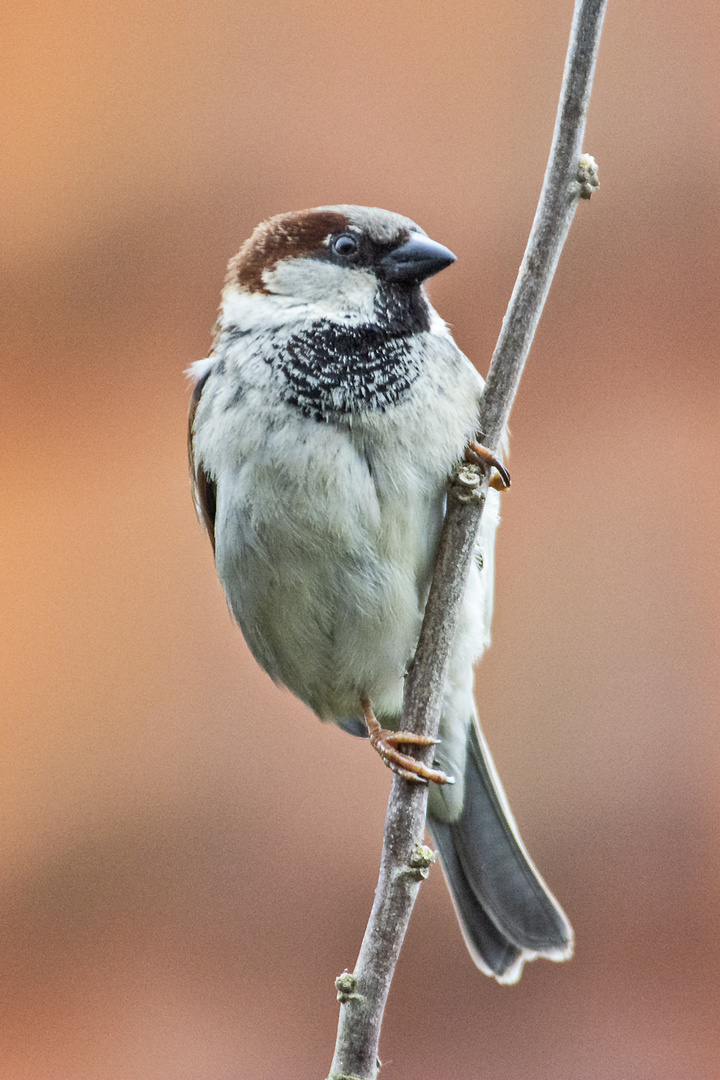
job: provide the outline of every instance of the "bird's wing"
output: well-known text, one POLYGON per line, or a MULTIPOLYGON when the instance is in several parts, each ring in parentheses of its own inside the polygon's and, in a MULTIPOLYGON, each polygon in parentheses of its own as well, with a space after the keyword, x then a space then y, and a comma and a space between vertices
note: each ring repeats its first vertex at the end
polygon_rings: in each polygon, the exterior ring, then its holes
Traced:
POLYGON ((216 487, 215 482, 206 471, 201 462, 196 461, 194 447, 194 423, 197 410, 205 384, 212 369, 208 369, 195 384, 189 408, 188 427, 188 453, 192 494, 198 516, 207 529, 214 551, 215 547, 216 487))

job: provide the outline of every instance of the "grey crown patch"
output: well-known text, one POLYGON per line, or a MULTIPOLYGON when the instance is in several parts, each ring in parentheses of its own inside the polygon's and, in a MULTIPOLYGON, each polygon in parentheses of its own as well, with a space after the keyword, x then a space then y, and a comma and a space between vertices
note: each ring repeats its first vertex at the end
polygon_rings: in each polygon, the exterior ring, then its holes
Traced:
POLYGON ((281 346, 273 362, 285 377, 284 398, 309 418, 322 422, 332 422, 340 415, 370 411, 382 411, 404 398, 420 373, 421 361, 416 336, 412 334, 391 334, 371 324, 347 327, 323 321, 292 337, 281 346))

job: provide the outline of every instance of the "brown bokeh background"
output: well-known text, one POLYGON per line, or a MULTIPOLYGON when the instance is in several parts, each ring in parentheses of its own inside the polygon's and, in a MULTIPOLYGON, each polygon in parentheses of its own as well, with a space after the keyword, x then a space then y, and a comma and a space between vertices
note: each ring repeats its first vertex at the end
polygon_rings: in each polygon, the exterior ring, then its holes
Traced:
MULTIPOLYGON (((485 371, 527 236, 547 155, 571 11, 570 2, 268 3, 11 0, 4 19, 2 133, 2 579, 1 1080, 288 1080, 327 1076, 336 1024, 333 977, 354 963, 375 882, 389 776, 365 745, 319 723, 257 668, 227 613, 206 540, 190 508, 185 462, 186 366, 206 353, 226 260, 263 215, 335 201, 382 205, 410 215, 459 255, 459 263, 432 283, 433 298, 467 353, 485 371)), ((578 949, 570 965, 531 964, 518 987, 502 988, 477 973, 466 954, 439 871, 423 886, 392 992, 382 1044, 383 1076, 507 1080, 710 1080, 719 1076, 720 889, 719 620, 718 132, 720 27, 715 0, 612 3, 606 25, 585 147, 600 161, 601 192, 579 209, 513 414, 512 491, 503 500, 493 647, 478 671, 478 701, 493 751, 530 850, 574 922, 578 949)))

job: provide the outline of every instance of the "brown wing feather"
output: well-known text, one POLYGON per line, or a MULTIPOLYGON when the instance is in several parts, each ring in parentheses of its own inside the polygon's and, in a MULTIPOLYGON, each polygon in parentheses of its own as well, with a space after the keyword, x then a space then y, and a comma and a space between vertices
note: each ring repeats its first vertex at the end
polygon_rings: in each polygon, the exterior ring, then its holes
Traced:
POLYGON ((188 422, 188 453, 192 493, 196 508, 207 529, 214 551, 215 547, 216 485, 200 463, 195 463, 193 434, 194 420, 204 385, 210 373, 210 370, 195 384, 190 404, 188 422))

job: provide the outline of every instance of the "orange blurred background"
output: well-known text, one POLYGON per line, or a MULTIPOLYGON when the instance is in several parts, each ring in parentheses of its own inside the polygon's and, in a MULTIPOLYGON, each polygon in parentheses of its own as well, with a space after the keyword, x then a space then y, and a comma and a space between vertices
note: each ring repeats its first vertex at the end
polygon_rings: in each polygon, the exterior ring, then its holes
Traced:
MULTIPOLYGON (((226 261, 264 215, 333 201, 379 205, 411 215, 460 259, 432 284, 433 299, 467 353, 485 371, 526 240, 548 152, 571 13, 571 2, 268 3, 11 0, 6 9, 2 65, 2 489, 2 808, 0 883, 1 1080, 294 1080, 328 1075, 337 1017, 333 977, 354 963, 375 885, 389 775, 365 745, 323 725, 259 671, 229 617, 188 492, 184 446, 188 363, 206 354, 226 261)), ((719 25, 715 0, 610 3, 585 146, 600 161, 601 191, 578 211, 512 417, 512 492, 503 498, 493 647, 478 671, 478 701, 490 742, 529 849, 576 926, 577 950, 569 965, 531 964, 518 987, 504 989, 477 973, 466 953, 439 870, 422 889, 391 995, 382 1044, 383 1080, 413 1076, 476 1080, 681 1080, 719 1077, 720 883, 718 680, 720 473, 718 342, 719 25)))

